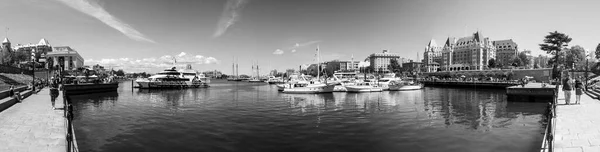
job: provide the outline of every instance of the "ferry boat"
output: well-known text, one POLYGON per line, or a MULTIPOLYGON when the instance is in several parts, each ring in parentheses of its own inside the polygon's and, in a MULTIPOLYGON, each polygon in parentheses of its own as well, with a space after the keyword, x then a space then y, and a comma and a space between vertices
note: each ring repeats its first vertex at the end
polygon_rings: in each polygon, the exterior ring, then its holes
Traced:
POLYGON ((191 69, 191 65, 187 65, 187 69, 183 70, 177 71, 175 67, 170 69, 166 69, 163 71, 146 79, 140 79, 136 80, 136 82, 140 88, 148 89, 155 88, 188 88, 192 87, 196 88, 203 87, 209 87, 210 80, 202 74, 198 74, 191 69))
POLYGON ((392 81, 389 85, 389 91, 402 91, 415 90, 419 90, 423 88, 423 84, 419 83, 417 83, 414 81, 410 79, 404 79, 406 80, 398 81, 392 81))

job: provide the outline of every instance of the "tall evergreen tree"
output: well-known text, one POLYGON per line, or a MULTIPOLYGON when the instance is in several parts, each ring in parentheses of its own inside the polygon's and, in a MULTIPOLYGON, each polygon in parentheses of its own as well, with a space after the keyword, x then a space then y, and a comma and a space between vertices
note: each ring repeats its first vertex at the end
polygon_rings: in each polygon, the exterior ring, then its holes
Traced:
MULTIPOLYGON (((568 43, 573 39, 568 36, 568 35, 554 31, 555 32, 550 32, 549 35, 545 36, 544 42, 543 44, 539 44, 540 48, 540 49, 545 51, 549 54, 554 55, 554 61, 558 61, 559 54, 563 49, 563 48, 568 46, 568 43)), ((555 74, 552 75, 556 78, 558 75, 558 67, 560 63, 556 62, 553 62, 553 70, 555 74)))

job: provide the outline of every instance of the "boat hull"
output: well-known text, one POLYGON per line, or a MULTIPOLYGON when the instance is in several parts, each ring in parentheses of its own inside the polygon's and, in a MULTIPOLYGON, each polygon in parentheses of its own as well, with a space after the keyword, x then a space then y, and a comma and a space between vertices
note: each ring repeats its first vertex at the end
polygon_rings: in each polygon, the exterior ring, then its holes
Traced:
POLYGON ((118 87, 118 83, 95 84, 94 84, 91 83, 87 84, 67 84, 63 85, 63 88, 65 95, 76 95, 89 94, 107 92, 117 92, 118 87))
POLYGON ((333 85, 318 85, 316 86, 299 87, 291 88, 293 87, 286 88, 285 87, 283 91, 284 93, 297 94, 305 94, 324 93, 330 93, 334 91, 335 86, 333 85))
POLYGON ((200 88, 209 87, 209 85, 207 83, 203 82, 192 82, 194 83, 187 81, 181 81, 161 82, 157 82, 141 81, 137 81, 139 82, 135 82, 138 84, 139 88, 146 89, 152 89, 171 88, 200 88))
POLYGON ((415 90, 419 90, 423 88, 423 85, 421 84, 417 85, 391 85, 390 84, 389 91, 404 91, 415 90))
POLYGON ((349 92, 379 92, 383 91, 383 88, 379 87, 367 86, 345 86, 345 87, 348 93, 349 92))

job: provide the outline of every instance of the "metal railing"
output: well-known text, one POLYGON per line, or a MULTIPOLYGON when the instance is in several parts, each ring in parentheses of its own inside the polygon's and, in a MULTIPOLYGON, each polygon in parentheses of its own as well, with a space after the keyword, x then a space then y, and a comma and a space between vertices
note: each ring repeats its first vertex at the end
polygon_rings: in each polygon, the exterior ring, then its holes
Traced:
POLYGON ((64 115, 66 119, 65 124, 66 122, 66 145, 67 143, 66 150, 68 152, 79 152, 78 148, 74 130, 73 123, 73 108, 72 103, 70 99, 66 94, 66 90, 63 90, 63 103, 65 108, 64 109, 64 115))
POLYGON ((554 138, 556 122, 555 120, 557 115, 556 114, 556 108, 558 100, 559 85, 556 85, 556 89, 555 87, 553 102, 552 100, 548 105, 548 108, 546 116, 547 121, 547 125, 545 130, 544 137, 542 145, 541 152, 553 152, 554 144, 554 138))

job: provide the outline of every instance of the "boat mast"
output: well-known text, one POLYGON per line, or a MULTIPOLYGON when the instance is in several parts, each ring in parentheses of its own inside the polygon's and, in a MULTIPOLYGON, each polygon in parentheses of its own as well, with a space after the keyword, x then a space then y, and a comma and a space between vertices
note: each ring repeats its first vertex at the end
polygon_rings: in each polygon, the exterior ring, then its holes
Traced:
POLYGON ((321 80, 320 79, 320 71, 321 73, 320 66, 320 56, 319 45, 318 45, 316 50, 317 52, 317 69, 318 67, 317 76, 317 81, 321 80))
POLYGON ((232 65, 232 78, 235 74, 235 56, 233 56, 233 58, 232 62, 233 60, 232 65))

